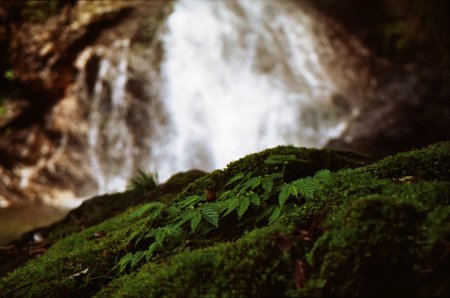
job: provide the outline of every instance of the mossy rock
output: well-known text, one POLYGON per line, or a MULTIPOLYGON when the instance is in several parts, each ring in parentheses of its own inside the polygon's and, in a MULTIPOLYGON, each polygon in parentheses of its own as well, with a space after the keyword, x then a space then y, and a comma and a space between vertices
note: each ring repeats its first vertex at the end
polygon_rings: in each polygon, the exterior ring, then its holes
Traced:
POLYGON ((198 170, 192 170, 190 171, 177 173, 169 179, 166 183, 158 185, 151 190, 143 194, 139 190, 131 189, 125 192, 98 196, 83 202, 81 206, 69 212, 65 218, 47 227, 36 229, 26 233, 18 240, 11 244, 21 250, 21 253, 14 257, 0 255, 1 266, 0 267, 0 277, 33 257, 29 252, 33 245, 33 237, 37 232, 45 239, 45 243, 40 243, 47 249, 59 240, 86 229, 99 224, 106 220, 122 213, 126 210, 134 206, 157 200, 169 203, 175 196, 179 192, 190 183, 207 174, 198 170))
POLYGON ((163 195, 59 240, 39 258, 28 262, 0 280, 0 293, 13 297, 59 297, 64 296, 133 297, 222 296, 226 297, 321 296, 446 296, 450 295, 450 257, 448 244, 450 240, 450 142, 443 142, 422 149, 400 154, 372 163, 365 157, 343 152, 289 147, 278 147, 250 155, 195 181, 169 198, 163 195), (275 156, 284 162, 278 163, 266 162, 275 156))

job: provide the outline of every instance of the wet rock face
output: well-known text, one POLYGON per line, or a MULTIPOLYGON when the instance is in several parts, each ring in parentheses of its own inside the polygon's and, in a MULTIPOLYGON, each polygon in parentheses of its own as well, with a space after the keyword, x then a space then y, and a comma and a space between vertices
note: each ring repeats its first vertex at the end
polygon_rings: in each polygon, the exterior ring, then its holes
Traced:
POLYGON ((360 113, 342 136, 330 142, 327 147, 357 151, 375 156, 382 156, 439 141, 449 139, 450 113, 450 75, 449 71, 450 57, 449 13, 450 9, 448 2, 415 0, 411 1, 381 1, 366 3, 350 0, 307 1, 312 5, 345 28, 346 32, 352 34, 370 50, 371 56, 365 65, 371 72, 370 82, 362 95, 363 102, 356 103, 360 106, 360 113))
POLYGON ((122 2, 107 2, 101 5, 87 1, 81 1, 74 6, 70 5, 65 5, 59 14, 42 23, 22 23, 21 25, 12 27, 10 46, 14 75, 23 83, 37 91, 43 90, 55 99, 62 95, 67 87, 73 80, 75 72, 73 61, 80 50, 96 40, 102 30, 118 22, 132 10, 132 6, 122 2))
MULTIPOLYGON (((9 61, 5 62, 13 76, 12 89, 1 102, 6 108, 7 113, 0 117, 0 128, 3 134, 0 140, 0 170, 5 178, 0 187, 0 193, 4 207, 11 203, 26 203, 32 201, 50 202, 53 195, 51 188, 61 191, 68 191, 67 196, 85 196, 92 193, 96 186, 85 163, 86 132, 86 107, 76 98, 74 82, 79 70, 76 65, 76 59, 86 48, 100 46, 107 48, 117 39, 138 37, 142 40, 152 38, 151 33, 142 31, 142 20, 149 15, 155 15, 162 9, 164 2, 158 1, 110 1, 95 2, 88 1, 54 3, 59 8, 44 18, 34 19, 26 15, 27 4, 1 3, 0 8, 0 41, 9 52, 9 61)), ((90 59, 89 73, 95 76, 97 71, 94 59, 90 59)), ((158 26, 157 19, 153 18, 153 29, 158 26)), ((93 78, 87 78, 90 84, 96 83, 93 78)), ((35 17, 37 11, 30 11, 35 17)), ((139 91, 136 87, 130 86, 135 90, 139 91)))

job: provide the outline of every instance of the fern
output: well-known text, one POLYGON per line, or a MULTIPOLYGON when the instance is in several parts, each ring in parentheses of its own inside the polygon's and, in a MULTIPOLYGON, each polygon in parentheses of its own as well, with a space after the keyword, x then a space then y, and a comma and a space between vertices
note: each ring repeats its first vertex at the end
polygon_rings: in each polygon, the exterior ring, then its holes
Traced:
POLYGON ((117 262, 116 267, 119 272, 120 273, 124 272, 126 268, 127 268, 130 263, 132 259, 133 254, 130 252, 126 254, 117 262))
POLYGON ((205 204, 200 210, 202 215, 204 219, 216 228, 218 228, 219 216, 218 210, 214 204, 205 204))
POLYGON ((163 246, 164 241, 168 238, 173 239, 181 236, 183 232, 183 230, 179 225, 173 224, 169 224, 164 226, 152 229, 145 235, 145 238, 154 238, 156 242, 157 243, 161 246, 163 246))
POLYGON ((240 180, 244 178, 244 173, 239 173, 237 174, 228 180, 226 184, 225 185, 225 186, 229 186, 235 182, 240 180))
POLYGON ((309 177, 308 177, 306 178, 300 179, 293 182, 292 183, 297 190, 304 198, 309 199, 313 199, 315 190, 316 190, 317 186, 318 186, 316 180, 315 182, 313 178, 309 177))
POLYGON ((330 171, 326 169, 322 169, 324 170, 320 170, 315 173, 314 178, 322 182, 327 182, 331 180, 332 175, 330 171))
POLYGON ((145 205, 139 208, 132 213, 131 212, 130 218, 134 218, 141 217, 146 213, 146 217, 152 220, 157 218, 159 216, 166 205, 160 202, 153 202, 145 205))
POLYGON ((258 176, 250 179, 245 182, 240 189, 241 192, 249 190, 253 190, 260 185, 262 180, 260 176, 258 176))
POLYGON ((229 199, 222 204, 222 208, 220 208, 226 212, 222 215, 222 218, 226 216, 238 208, 240 204, 240 200, 236 197, 232 197, 234 198, 229 199))
POLYGON ((271 214, 269 218, 268 217, 269 224, 271 224, 280 217, 281 213, 281 207, 279 206, 274 206, 272 210, 271 209, 271 214))
POLYGON ((137 175, 131 178, 132 179, 128 182, 127 189, 131 190, 144 194, 152 190, 156 187, 158 183, 157 174, 155 173, 146 173, 140 169, 139 168, 137 175))
POLYGON ((201 214, 200 210, 196 210, 193 215, 191 219, 191 227, 192 233, 194 233, 196 228, 200 222, 202 218, 202 214, 201 214))
MULTIPOLYGON (((205 194, 188 196, 174 205, 168 206, 161 203, 149 203, 134 211, 130 216, 138 218, 145 217, 153 220, 159 217, 163 210, 168 217, 169 223, 163 226, 153 228, 143 237, 153 239, 151 244, 146 251, 139 251, 134 254, 130 253, 126 255, 117 263, 120 273, 129 268, 135 268, 144 257, 148 262, 153 258, 155 253, 168 247, 172 247, 184 235, 194 235, 200 237, 219 227, 220 220, 234 212, 239 219, 238 225, 244 226, 251 222, 259 222, 263 220, 269 224, 275 222, 289 208, 295 205, 295 201, 287 204, 290 199, 301 197, 307 199, 312 199, 316 191, 325 185, 331 178, 331 173, 327 170, 317 171, 314 177, 310 177, 299 179, 290 183, 283 183, 283 174, 278 172, 263 176, 253 176, 253 173, 238 173, 226 182, 227 189, 219 194, 215 201, 207 202, 205 194), (241 218, 252 208, 261 208, 260 214, 253 217, 241 218)), ((293 154, 283 156, 269 156, 265 162, 274 165, 283 164, 283 169, 287 163, 294 160, 298 160, 293 154)), ((145 223, 142 228, 146 227, 145 223)))
POLYGON ((155 242, 151 244, 147 250, 145 256, 145 258, 147 262, 150 261, 154 254, 157 250, 162 248, 162 247, 159 243, 155 242))
POLYGON ((130 268, 131 270, 145 257, 146 253, 146 251, 139 251, 134 254, 133 255, 130 261, 130 268))
POLYGON ((237 212, 239 218, 241 218, 245 212, 246 212, 250 205, 250 200, 248 196, 240 196, 239 199, 239 206, 237 212))
POLYGON ((261 181, 261 185, 264 190, 266 193, 270 193, 272 191, 274 183, 273 182, 273 178, 270 176, 265 176, 261 181))
POLYGON ((137 264, 141 262, 144 257, 146 257, 147 251, 139 251, 135 253, 134 254, 130 252, 123 256, 116 265, 116 267, 119 273, 123 273, 129 266, 131 271, 132 270, 137 264))
POLYGON ((186 198, 178 204, 179 208, 184 209, 189 207, 190 208, 194 207, 194 205, 200 202, 205 201, 206 201, 206 198, 203 196, 205 195, 193 195, 186 198))
POLYGON ((314 193, 323 187, 324 184, 330 181, 332 176, 330 170, 321 170, 316 173, 314 177, 308 177, 296 180, 292 182, 292 184, 298 192, 300 194, 306 199, 314 199, 314 193))
POLYGON ((261 200, 259 196, 255 193, 253 192, 249 192, 247 195, 250 201, 250 203, 256 206, 260 206, 261 202, 261 200))

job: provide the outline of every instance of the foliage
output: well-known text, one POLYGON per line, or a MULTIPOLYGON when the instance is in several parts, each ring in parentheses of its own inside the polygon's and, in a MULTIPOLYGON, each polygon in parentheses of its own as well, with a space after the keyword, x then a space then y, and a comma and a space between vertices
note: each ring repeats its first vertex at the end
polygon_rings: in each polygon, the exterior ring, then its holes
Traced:
POLYGON ((283 178, 285 167, 289 162, 299 160, 293 155, 270 155, 263 161, 278 170, 278 165, 283 165, 281 172, 276 172, 262 176, 254 176, 252 172, 246 174, 238 173, 226 181, 224 190, 217 197, 215 201, 209 202, 205 193, 188 196, 178 201, 172 208, 172 214, 173 218, 161 227, 154 227, 144 234, 139 236, 139 242, 143 239, 150 240, 150 245, 146 251, 139 251, 134 254, 128 253, 119 261, 117 267, 120 274, 128 268, 133 269, 142 259, 151 260, 156 252, 166 250, 170 247, 179 245, 182 236, 203 237, 219 229, 219 223, 225 221, 234 215, 238 220, 236 225, 250 227, 261 222, 272 224, 279 218, 284 210, 289 207, 287 203, 300 204, 302 200, 312 199, 315 193, 332 178, 329 170, 318 171, 314 177, 301 178, 289 183, 283 182, 283 178), (245 214, 253 214, 248 216, 244 219, 245 214))
POLYGON ((28 0, 23 3, 22 16, 25 20, 32 22, 41 22, 45 21, 48 17, 56 14, 60 10, 60 5, 59 1, 51 0, 28 0))
POLYGON ((392 156, 378 162, 353 169, 341 162, 332 170, 338 159, 349 155, 302 149, 280 148, 249 156, 223 170, 214 172, 193 182, 169 202, 162 197, 140 205, 102 223, 62 239, 38 259, 31 261, 0 280, 0 292, 14 296, 49 297, 71 296, 132 297, 226 296, 233 297, 318 296, 399 296, 403 294, 428 296, 448 296, 450 292, 448 243, 450 239, 449 219, 450 187, 450 142, 444 142, 424 149, 392 156), (291 171, 289 180, 286 175, 293 165, 308 165, 312 160, 317 169, 312 175, 304 175, 304 171, 291 171), (272 155, 295 155, 295 159, 286 161, 272 155))
POLYGON ((144 194, 150 191, 155 188, 158 184, 158 181, 157 174, 151 173, 145 173, 144 171, 140 170, 139 170, 137 175, 136 175, 130 179, 127 189, 135 191, 139 193, 144 194))
POLYGON ((13 70, 8 70, 4 72, 3 77, 8 80, 10 81, 14 80, 15 77, 13 72, 11 71, 13 70))

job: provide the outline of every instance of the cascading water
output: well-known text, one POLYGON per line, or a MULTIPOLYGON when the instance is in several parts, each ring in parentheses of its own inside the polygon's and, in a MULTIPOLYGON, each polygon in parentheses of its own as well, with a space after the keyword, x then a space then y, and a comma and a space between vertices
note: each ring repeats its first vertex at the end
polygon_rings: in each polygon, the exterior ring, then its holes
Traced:
POLYGON ((322 147, 331 138, 339 136, 346 126, 349 111, 339 108, 333 101, 338 90, 320 60, 318 39, 325 33, 315 31, 315 20, 302 11, 295 3, 288 1, 200 1, 180 0, 167 22, 167 33, 162 36, 165 58, 162 64, 162 83, 161 98, 169 116, 170 131, 165 143, 156 148, 160 154, 157 158, 159 166, 164 175, 179 169, 195 167, 206 169, 222 167, 228 162, 251 152, 282 144, 292 144, 311 147, 322 147))
POLYGON ((316 20, 291 1, 202 1, 180 0, 174 4, 174 9, 164 25, 164 33, 159 36, 163 51, 159 66, 149 67, 148 72, 160 71, 157 76, 149 75, 150 86, 140 100, 132 100, 137 94, 130 95, 129 62, 134 58, 130 56, 130 44, 128 40, 117 41, 111 49, 104 48, 96 53, 99 58, 94 85, 89 86, 87 69, 82 70, 80 80, 84 85, 86 102, 89 106, 88 129, 89 162, 100 193, 123 189, 130 178, 139 169, 156 170, 163 180, 178 171, 194 168, 209 170, 222 167, 232 160, 265 148, 283 144, 322 148, 331 138, 339 136, 346 127, 352 111, 336 101, 340 90, 322 62, 319 40, 327 37, 316 24, 316 20))
POLYGON ((112 59, 104 59, 100 62, 97 80, 95 84, 92 99, 92 105, 91 109, 94 111, 102 111, 99 113, 94 112, 90 114, 89 121, 88 141, 90 152, 90 160, 94 173, 98 174, 98 186, 100 194, 112 190, 119 190, 124 188, 127 180, 132 173, 132 159, 123 157, 132 156, 133 147, 132 136, 126 121, 129 103, 126 99, 125 85, 127 80, 127 68, 129 40, 119 40, 113 45, 115 50, 120 54, 111 57, 112 59), (108 93, 110 102, 105 102, 104 93, 108 93), (109 81, 113 83, 106 85, 103 81, 109 81))

